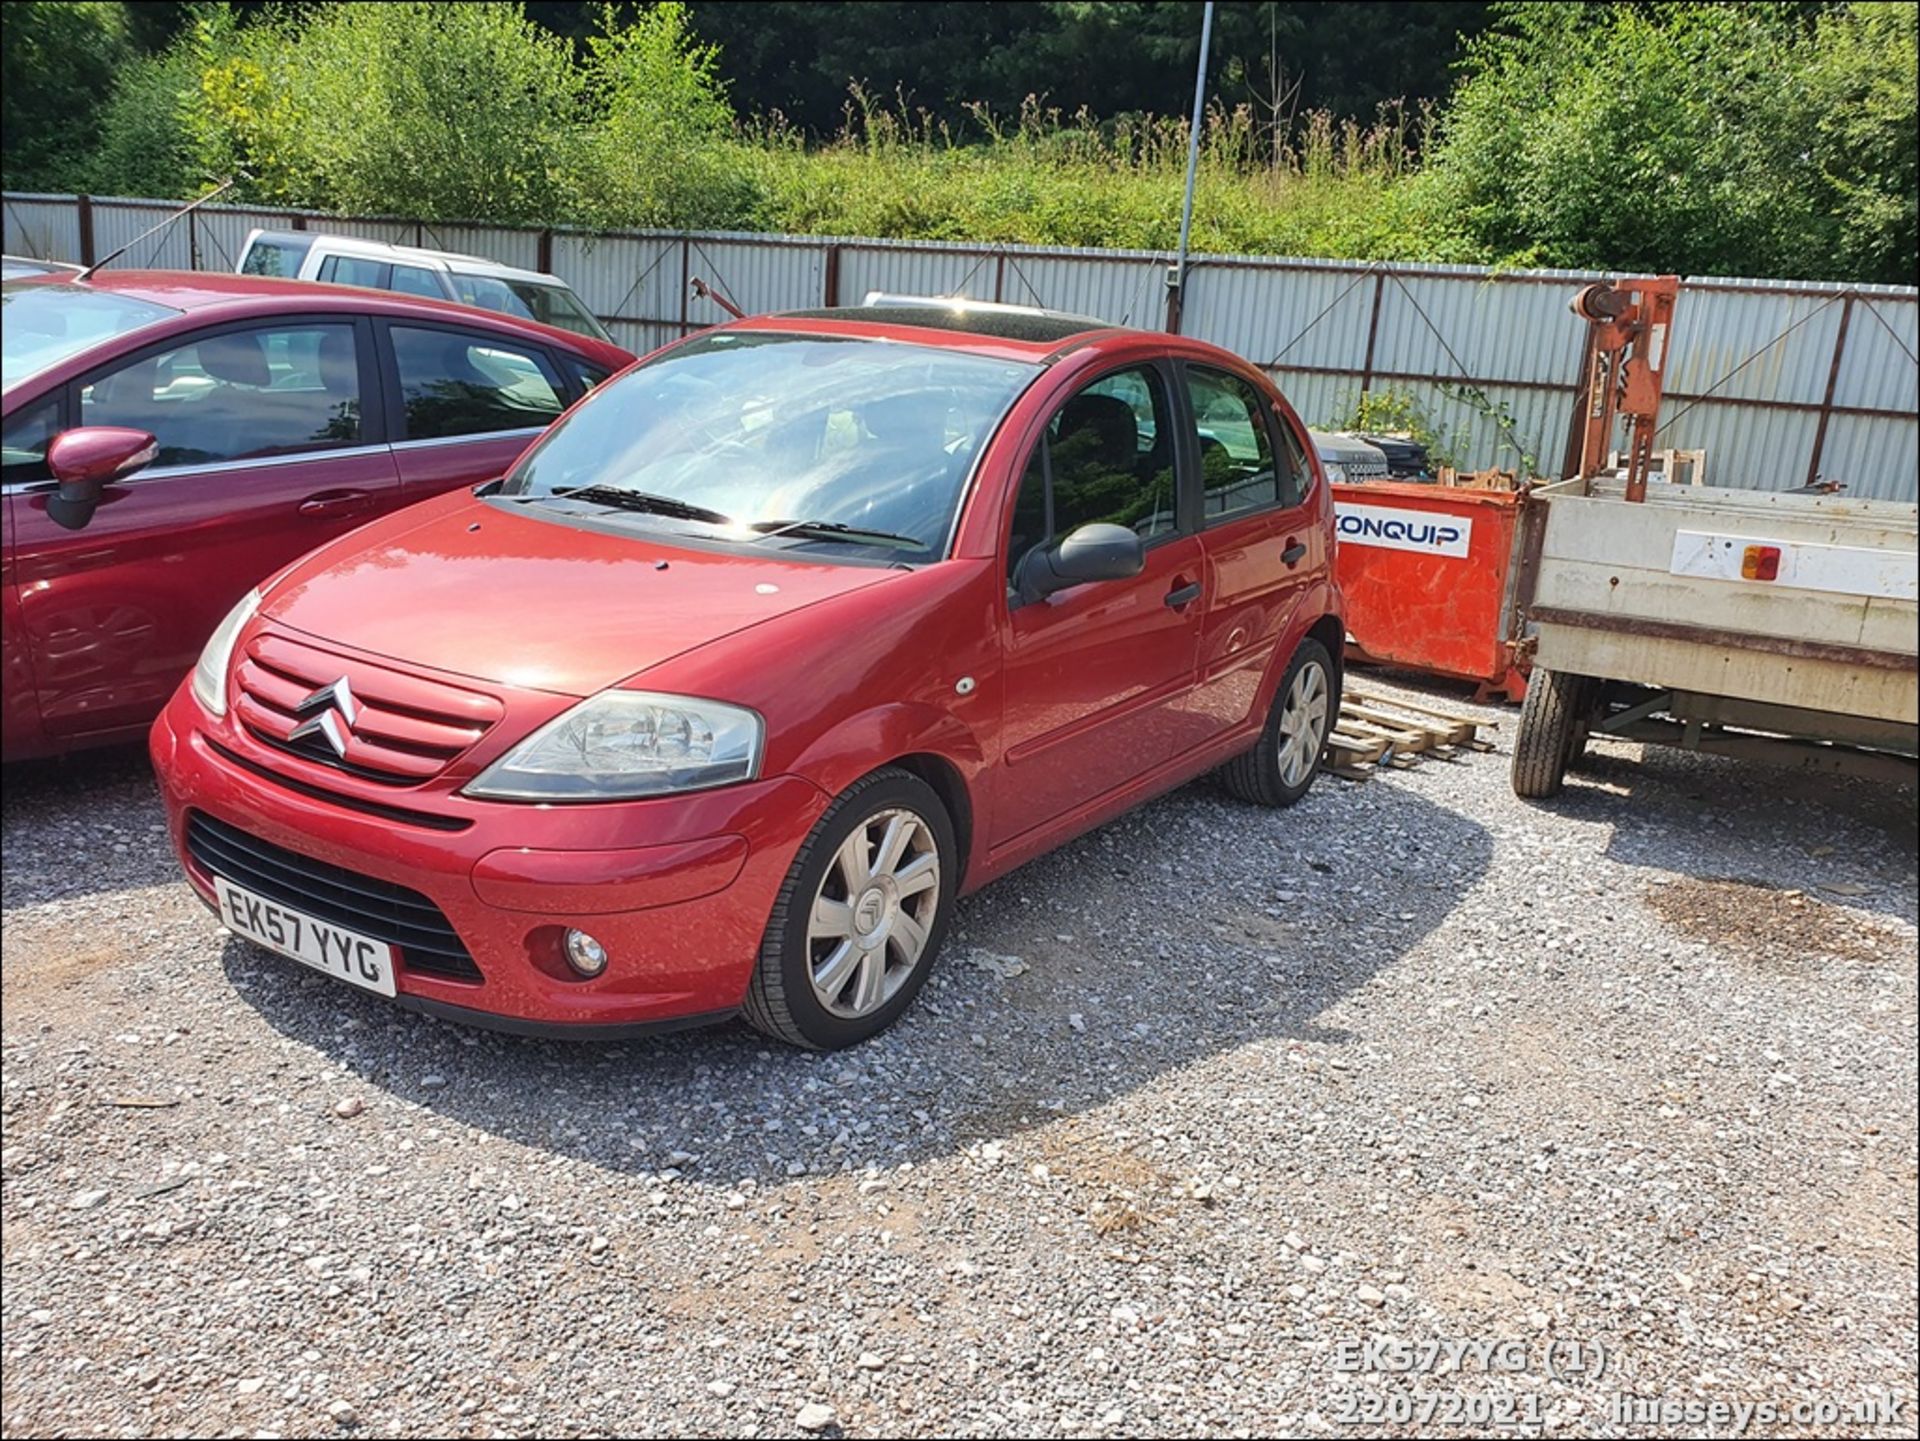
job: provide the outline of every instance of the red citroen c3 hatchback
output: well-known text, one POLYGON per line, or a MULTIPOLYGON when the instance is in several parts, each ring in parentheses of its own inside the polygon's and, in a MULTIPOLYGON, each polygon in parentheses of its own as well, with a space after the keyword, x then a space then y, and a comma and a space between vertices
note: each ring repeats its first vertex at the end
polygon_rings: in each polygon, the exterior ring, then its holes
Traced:
POLYGON ((239 934, 409 1007, 520 1032, 603 1035, 731 1015, 805 1047, 847 1046, 891 1024, 923 984, 958 896, 1158 793, 1218 766, 1238 795, 1284 806, 1310 785, 1337 702, 1343 621, 1331 569, 1334 511, 1303 426, 1263 373, 1207 344, 1047 312, 900 305, 752 318, 669 345, 583 400, 498 483, 428 501, 318 550, 251 592, 221 624, 150 737, 177 848, 192 885, 239 934))
POLYGON ((0 756, 9 761, 139 738, 192 665, 211 630, 247 589, 314 546, 414 501, 499 476, 586 385, 632 362, 631 354, 592 338, 445 303, 351 288, 187 272, 106 272, 89 278, 21 280, 4 284, 4 470, 0 472, 4 575, 0 582, 0 643, 6 676, 0 756))

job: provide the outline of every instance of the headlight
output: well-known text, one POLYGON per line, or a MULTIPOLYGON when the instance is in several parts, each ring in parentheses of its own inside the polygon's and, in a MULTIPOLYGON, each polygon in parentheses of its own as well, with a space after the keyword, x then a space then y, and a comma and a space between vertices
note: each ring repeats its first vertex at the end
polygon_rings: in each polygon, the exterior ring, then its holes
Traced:
POLYGON ((484 798, 541 801, 622 799, 707 788, 757 777, 762 757, 764 726, 754 711, 709 700, 616 689, 583 701, 515 746, 465 788, 467 795, 484 798))
POLYGON ((226 714, 226 679, 232 653, 238 634, 257 611, 261 600, 259 590, 250 592, 228 613, 206 642, 193 673, 192 691, 199 703, 215 717, 226 714))
POLYGON ((1323 462, 1323 468, 1329 483, 1344 483, 1346 479, 1345 469, 1342 464, 1331 462, 1323 462))

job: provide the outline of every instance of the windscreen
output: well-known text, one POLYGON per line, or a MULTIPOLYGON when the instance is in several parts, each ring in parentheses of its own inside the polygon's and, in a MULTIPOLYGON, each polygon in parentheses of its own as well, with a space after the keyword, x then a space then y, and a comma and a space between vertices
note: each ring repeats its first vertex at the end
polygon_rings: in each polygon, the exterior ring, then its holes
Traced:
POLYGON ((106 291, 97 291, 82 286, 38 281, 17 281, 0 285, 0 376, 0 388, 9 388, 98 343, 181 313, 174 309, 106 291))
POLYGON ((529 453, 503 486, 503 496, 558 497, 600 488, 602 502, 643 523, 650 519, 605 490, 627 491, 712 517, 701 521, 715 537, 832 551, 856 547, 910 563, 942 557, 955 513, 974 464, 1007 408, 1040 371, 1035 365, 877 340, 721 331, 700 336, 603 385, 529 453))

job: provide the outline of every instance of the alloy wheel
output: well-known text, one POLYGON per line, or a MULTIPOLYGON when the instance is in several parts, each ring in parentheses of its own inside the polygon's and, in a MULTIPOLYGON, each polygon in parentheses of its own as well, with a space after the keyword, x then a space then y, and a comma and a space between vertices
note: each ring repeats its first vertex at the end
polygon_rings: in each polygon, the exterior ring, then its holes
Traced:
POLYGON ((941 872, 935 836, 925 820, 909 809, 881 810, 856 827, 833 855, 812 904, 808 928, 809 974, 815 997, 826 1010, 842 1018, 859 1019, 884 1007, 912 975, 922 959, 940 899, 941 872))
POLYGON ((1325 670, 1316 662, 1308 661, 1296 674, 1287 695, 1279 722, 1277 740, 1279 770, 1283 783, 1289 787, 1299 785, 1312 771, 1319 759, 1324 746, 1329 715, 1330 688, 1325 670))

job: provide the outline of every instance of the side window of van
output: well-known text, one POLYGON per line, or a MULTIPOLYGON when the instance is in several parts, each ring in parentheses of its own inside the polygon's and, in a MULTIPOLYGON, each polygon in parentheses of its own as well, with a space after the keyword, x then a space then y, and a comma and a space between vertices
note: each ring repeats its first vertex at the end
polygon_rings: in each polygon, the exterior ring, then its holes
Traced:
POLYGON ((356 256, 337 255, 327 257, 322 263, 316 277, 318 281, 380 289, 388 288, 387 279, 390 266, 387 262, 356 256))
POLYGON ((297 278, 300 267, 311 245, 311 240, 301 240, 260 237, 250 246, 244 258, 240 273, 276 278, 297 278))
POLYGON ((424 267, 396 263, 392 267, 390 288, 397 292, 435 299, 447 299, 446 294, 434 272, 424 267))

